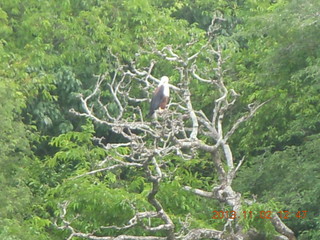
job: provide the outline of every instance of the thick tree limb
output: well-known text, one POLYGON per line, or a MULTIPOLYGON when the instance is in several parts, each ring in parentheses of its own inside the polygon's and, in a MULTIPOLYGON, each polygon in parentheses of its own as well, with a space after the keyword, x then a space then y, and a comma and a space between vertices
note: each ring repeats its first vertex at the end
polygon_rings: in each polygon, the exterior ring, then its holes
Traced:
POLYGON ((193 229, 182 239, 185 240, 190 240, 207 239, 222 239, 223 232, 221 231, 206 229, 193 229))
POLYGON ((286 237, 287 237, 288 240, 295 240, 294 232, 285 225, 282 221, 277 214, 273 214, 271 220, 270 220, 271 222, 274 226, 277 232, 281 234, 286 237))

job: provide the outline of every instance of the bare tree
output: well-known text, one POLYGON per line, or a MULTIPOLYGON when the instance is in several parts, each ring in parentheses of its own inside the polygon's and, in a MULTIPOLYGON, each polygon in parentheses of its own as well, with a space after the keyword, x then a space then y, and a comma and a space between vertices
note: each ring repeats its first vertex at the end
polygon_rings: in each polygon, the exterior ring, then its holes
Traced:
MULTIPOLYGON (((212 161, 215 167, 215 174, 218 174, 218 181, 210 191, 184 186, 184 189, 202 197, 214 199, 229 206, 235 213, 240 213, 244 202, 249 205, 252 201, 243 199, 240 193, 233 190, 232 183, 245 158, 235 160, 228 141, 241 124, 251 118, 264 103, 249 103, 247 112, 226 127, 225 120, 226 114, 235 103, 239 95, 234 89, 228 89, 225 83, 224 77, 226 73, 224 66, 223 48, 214 41, 218 23, 224 20, 220 17, 214 17, 208 32, 208 41, 196 52, 188 54, 188 49, 192 49, 196 41, 190 42, 184 46, 184 51, 179 51, 171 46, 166 46, 160 50, 154 49, 149 53, 155 57, 147 67, 137 67, 133 61, 129 69, 121 64, 117 57, 113 55, 117 63, 117 67, 111 78, 109 74, 99 75, 97 83, 91 94, 80 97, 83 108, 83 112, 71 110, 75 115, 87 117, 97 123, 105 125, 111 128, 113 132, 122 136, 123 142, 111 143, 103 143, 102 139, 95 138, 106 151, 113 150, 118 157, 109 156, 99 163, 99 168, 77 177, 108 171, 119 168, 138 168, 144 171, 146 179, 153 185, 147 197, 148 202, 153 206, 154 211, 139 211, 132 206, 136 211, 134 216, 123 226, 101 226, 108 229, 123 230, 142 226, 151 235, 147 236, 134 236, 126 235, 98 237, 93 233, 83 233, 76 230, 72 225, 72 221, 66 219, 68 201, 61 205, 61 222, 56 226, 60 229, 68 229, 70 233, 69 239, 75 237, 106 240, 113 239, 139 239, 143 240, 178 239, 251 239, 255 232, 254 228, 246 232, 237 218, 228 218, 223 229, 191 229, 186 221, 181 231, 177 232, 175 225, 157 197, 160 184, 168 176, 165 168, 167 161, 164 157, 173 154, 177 155, 186 160, 191 159, 200 151, 210 153, 212 161), (175 68, 176 74, 179 78, 179 83, 170 85, 173 96, 167 110, 159 114, 159 119, 155 120, 146 119, 140 104, 149 101, 151 93, 159 81, 157 77, 153 76, 154 69, 159 58, 169 62, 175 68), (213 100, 213 107, 210 117, 201 110, 194 108, 190 86, 190 81, 196 81, 201 84, 216 88, 217 98, 213 100), (101 89, 102 85, 107 87, 117 109, 112 111, 108 103, 104 103, 101 97, 101 89), (201 69, 198 64, 201 58, 209 59, 210 67, 201 69), (156 226, 144 224, 147 218, 150 222, 154 219, 160 219, 161 223, 156 226), (140 89, 142 98, 132 93, 133 89, 140 89), (126 154, 120 151, 121 147, 127 147, 131 150, 126 154), (156 233, 163 233, 162 237, 157 237, 156 233), (201 140, 204 136, 210 141, 201 140)), ((271 221, 279 235, 277 239, 295 239, 293 232, 285 225, 277 215, 273 215, 271 221)))

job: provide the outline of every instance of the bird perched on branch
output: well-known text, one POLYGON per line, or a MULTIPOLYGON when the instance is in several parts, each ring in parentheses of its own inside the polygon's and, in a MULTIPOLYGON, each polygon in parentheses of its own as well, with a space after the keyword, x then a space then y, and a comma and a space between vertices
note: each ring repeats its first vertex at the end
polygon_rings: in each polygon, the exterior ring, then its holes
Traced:
POLYGON ((167 105, 168 104, 170 91, 169 90, 169 86, 168 81, 169 83, 169 79, 167 76, 163 76, 157 88, 154 93, 150 104, 150 108, 149 112, 148 117, 151 117, 152 116, 156 118, 155 114, 156 110, 161 109, 165 109, 167 105))

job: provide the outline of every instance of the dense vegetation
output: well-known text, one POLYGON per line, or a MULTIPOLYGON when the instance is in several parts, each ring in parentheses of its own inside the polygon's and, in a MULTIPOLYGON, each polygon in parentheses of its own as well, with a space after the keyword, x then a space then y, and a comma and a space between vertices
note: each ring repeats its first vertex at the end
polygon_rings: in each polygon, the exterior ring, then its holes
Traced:
MULTIPOLYGON (((230 120, 244 110, 248 103, 268 101, 231 139, 234 154, 240 158, 245 154, 246 160, 235 181, 235 188, 244 195, 253 195, 266 206, 274 204, 276 208, 292 212, 309 211, 305 219, 293 218, 284 221, 300 239, 320 239, 320 167, 319 163, 320 145, 320 2, 316 0, 243 1, 139 0, 78 0, 44 1, 2 0, 0 4, 0 128, 1 132, 0 139, 0 239, 65 239, 69 234, 56 228, 55 223, 61 213, 59 206, 66 200, 71 202, 69 208, 73 214, 82 213, 77 221, 77 228, 89 232, 103 225, 123 224, 132 214, 132 204, 125 199, 137 199, 142 209, 146 204, 143 199, 150 187, 137 172, 111 172, 78 178, 74 177, 91 170, 107 153, 91 140, 93 136, 103 136, 108 142, 117 137, 108 128, 96 125, 84 118, 76 117, 68 109, 82 109, 77 95, 90 93, 96 81, 95 75, 115 72, 115 53, 123 64, 135 60, 135 54, 142 49, 148 51, 155 48, 186 43, 192 36, 204 41, 213 13, 221 12, 226 19, 219 30, 219 41, 226 46, 225 52, 229 57, 226 63, 229 70, 226 76, 227 84, 237 90, 241 95, 230 116, 230 120)), ((212 183, 214 179, 209 177, 212 170, 207 156, 198 156, 176 171, 176 176, 162 186, 160 199, 176 223, 190 213, 194 218, 192 224, 203 227, 212 226, 218 228, 223 226, 221 222, 210 219, 217 204, 201 200, 181 189, 183 183, 202 184, 199 179, 212 183)), ((194 84, 191 89, 195 96, 194 103, 205 112, 212 107, 214 94, 210 88, 202 88, 194 84)), ((157 75, 172 75, 174 70, 165 67, 155 69, 157 75)), ((107 228, 98 234, 117 234, 107 228)), ((268 229, 263 221, 254 226, 268 229)), ((104 101, 110 101, 110 96, 106 95, 104 101)), ((149 108, 145 104, 145 114, 149 108)))

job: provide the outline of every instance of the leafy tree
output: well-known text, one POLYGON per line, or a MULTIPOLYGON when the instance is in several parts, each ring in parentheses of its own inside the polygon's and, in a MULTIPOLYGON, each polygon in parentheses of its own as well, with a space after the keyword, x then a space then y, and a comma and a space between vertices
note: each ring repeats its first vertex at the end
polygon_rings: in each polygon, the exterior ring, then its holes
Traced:
MULTIPOLYGON (((9 240, 30 239, 47 239, 43 229, 38 229, 34 221, 36 219, 32 209, 33 201, 33 197, 28 185, 30 170, 29 166, 35 166, 32 162, 32 153, 30 148, 28 135, 30 130, 25 127, 19 116, 21 109, 25 104, 23 95, 19 88, 10 80, 2 78, 0 85, 0 98, 1 102, 0 111, 1 116, 0 123, 0 130, 1 134, 0 139, 0 189, 1 193, 0 200, 1 204, 0 209, 0 238, 9 240)), ((49 220, 44 220, 46 226, 49 220)))
POLYGON ((255 99, 270 100, 245 127, 239 131, 240 134, 233 139, 235 144, 239 146, 240 152, 248 152, 252 155, 260 155, 248 160, 247 168, 243 169, 236 184, 238 191, 248 191, 257 195, 259 199, 266 201, 272 196, 283 205, 283 208, 295 212, 301 210, 312 212, 306 219, 297 219, 293 218, 284 221, 299 235, 299 239, 317 239, 317 219, 314 214, 314 201, 318 201, 317 192, 309 187, 316 185, 318 180, 315 176, 314 171, 316 167, 312 146, 316 141, 314 137, 319 131, 318 87, 319 69, 319 53, 314 45, 319 37, 319 23, 316 11, 319 7, 318 1, 309 1, 302 3, 298 1, 279 1, 272 3, 250 1, 244 7, 243 15, 244 23, 234 36, 239 42, 239 54, 234 55, 234 65, 236 69, 233 79, 238 78, 237 89, 241 89, 248 102, 255 99))
POLYGON ((240 52, 234 56, 236 71, 234 77, 239 79, 237 84, 246 97, 246 101, 250 102, 255 99, 271 100, 243 130, 235 142, 239 142, 242 150, 248 151, 254 150, 255 155, 266 148, 270 147, 275 150, 284 149, 286 145, 300 145, 306 136, 319 132, 319 111, 318 107, 319 85, 317 80, 319 76, 319 52, 316 48, 316 43, 319 36, 319 23, 316 12, 319 7, 319 2, 311 0, 303 3, 299 1, 291 1, 285 5, 286 1, 280 1, 274 4, 265 5, 256 2, 256 9, 251 5, 249 9, 259 10, 259 14, 245 19, 246 21, 242 29, 235 36, 241 45, 240 52))
POLYGON ((263 155, 254 158, 249 167, 244 168, 239 174, 235 185, 238 190, 242 192, 250 192, 256 195, 259 200, 268 201, 271 195, 274 200, 279 202, 284 206, 284 210, 291 212, 286 222, 296 233, 301 235, 301 239, 318 239, 319 226, 318 221, 319 211, 318 206, 319 200, 319 180, 316 176, 319 169, 318 159, 319 153, 319 135, 314 135, 307 138, 305 142, 300 146, 294 146, 288 147, 283 151, 276 152, 272 154, 268 152, 263 155), (299 211, 308 211, 306 217, 302 218, 297 217, 296 214, 299 211))

